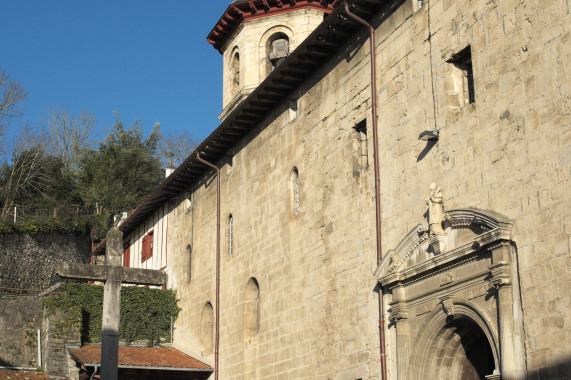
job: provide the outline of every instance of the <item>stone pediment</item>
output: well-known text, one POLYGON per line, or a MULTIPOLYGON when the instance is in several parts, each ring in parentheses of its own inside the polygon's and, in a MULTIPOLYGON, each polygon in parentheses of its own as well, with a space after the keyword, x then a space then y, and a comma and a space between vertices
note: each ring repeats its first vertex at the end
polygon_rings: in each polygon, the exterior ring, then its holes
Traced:
POLYGON ((435 268, 443 266, 499 240, 509 240, 512 224, 508 219, 494 212, 474 209, 457 209, 446 211, 442 225, 443 232, 437 234, 431 233, 427 222, 417 224, 400 242, 396 247, 387 253, 375 271, 374 275, 383 286, 422 274, 435 268))

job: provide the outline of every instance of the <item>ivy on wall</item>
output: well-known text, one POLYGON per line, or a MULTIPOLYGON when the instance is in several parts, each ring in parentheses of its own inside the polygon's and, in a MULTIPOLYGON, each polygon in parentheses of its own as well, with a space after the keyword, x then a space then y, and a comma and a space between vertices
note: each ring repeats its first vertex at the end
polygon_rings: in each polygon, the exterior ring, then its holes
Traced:
MULTIPOLYGON (((146 340, 149 346, 155 346, 171 339, 171 325, 176 319, 180 310, 177 304, 176 293, 171 290, 154 289, 143 287, 121 287, 120 325, 120 339, 128 344, 138 340, 146 340)), ((44 300, 44 305, 49 313, 54 313, 59 309, 68 317, 66 323, 74 323, 80 328, 82 344, 101 342, 103 301, 103 286, 72 283, 66 285, 66 294, 53 296, 44 300)))

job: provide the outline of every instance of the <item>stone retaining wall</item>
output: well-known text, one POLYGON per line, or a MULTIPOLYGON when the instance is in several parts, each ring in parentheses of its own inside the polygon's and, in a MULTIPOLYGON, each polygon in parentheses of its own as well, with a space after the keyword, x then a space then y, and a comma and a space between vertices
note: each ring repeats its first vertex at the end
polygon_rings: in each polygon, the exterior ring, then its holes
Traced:
POLYGON ((89 262, 90 252, 90 243, 87 236, 51 234, 41 234, 33 236, 25 234, 0 235, 0 287, 5 288, 44 290, 62 280, 55 272, 56 266, 62 262, 78 262, 85 263, 89 262))

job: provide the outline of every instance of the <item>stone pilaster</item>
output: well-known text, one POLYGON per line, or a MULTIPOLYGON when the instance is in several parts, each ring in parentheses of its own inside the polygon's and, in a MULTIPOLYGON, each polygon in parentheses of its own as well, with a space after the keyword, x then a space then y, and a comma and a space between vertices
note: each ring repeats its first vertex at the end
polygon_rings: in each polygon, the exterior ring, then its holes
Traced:
POLYGON ((408 309, 405 300, 404 288, 400 285, 393 289, 393 302, 391 302, 390 307, 389 321, 396 324, 396 349, 397 371, 397 380, 407 380, 409 367, 411 364, 408 359, 410 356, 410 325, 408 315, 408 309))
POLYGON ((509 245, 506 241, 492 248, 494 264, 490 266, 492 276, 491 283, 497 290, 497 295, 499 327, 500 353, 500 371, 502 380, 517 380, 517 369, 514 338, 514 324, 513 301, 511 274, 511 266, 509 262, 509 245))

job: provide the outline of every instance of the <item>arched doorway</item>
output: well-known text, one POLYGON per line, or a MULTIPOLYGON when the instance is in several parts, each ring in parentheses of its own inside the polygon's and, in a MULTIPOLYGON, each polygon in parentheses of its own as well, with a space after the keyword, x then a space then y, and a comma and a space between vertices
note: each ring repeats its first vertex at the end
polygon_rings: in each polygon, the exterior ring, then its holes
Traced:
POLYGON ((433 344, 434 349, 430 367, 430 378, 440 378, 464 380, 486 380, 486 376, 493 374, 495 367, 494 358, 491 347, 485 335, 478 325, 466 318, 463 318, 453 321, 447 324, 438 335, 433 344))
MULTIPOLYGON (((404 363, 405 367, 410 367, 410 379, 424 379, 487 380, 499 373, 499 351, 496 328, 491 320, 491 315, 476 304, 464 300, 445 298, 429 315, 422 325, 422 329, 413 341, 411 360, 410 364, 404 363)), ((402 320, 396 324, 406 322, 402 320)))

